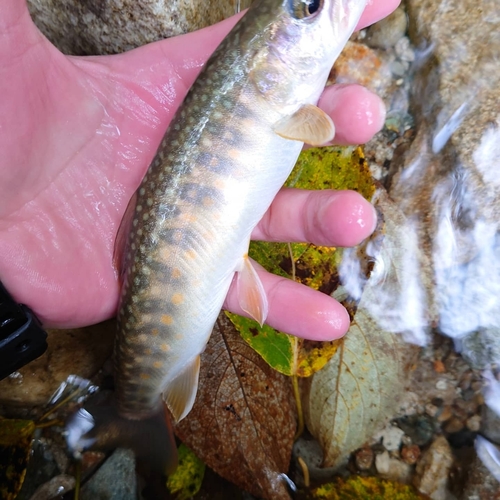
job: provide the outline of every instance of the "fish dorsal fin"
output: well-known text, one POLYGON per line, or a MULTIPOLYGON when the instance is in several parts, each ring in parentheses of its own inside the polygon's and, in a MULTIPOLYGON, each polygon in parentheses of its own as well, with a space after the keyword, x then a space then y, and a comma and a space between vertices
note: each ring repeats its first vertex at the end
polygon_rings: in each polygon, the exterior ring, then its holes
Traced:
POLYGON ((193 406, 197 392, 200 367, 200 356, 198 355, 189 363, 185 366, 183 370, 169 385, 163 392, 162 396, 164 401, 171 413, 176 423, 182 420, 191 410, 193 406))
POLYGON ((262 326, 266 319, 268 314, 268 302, 264 287, 248 255, 243 258, 243 263, 242 267, 237 274, 237 294, 240 307, 262 326))
POLYGON ((123 283, 123 276, 128 263, 126 261, 128 253, 128 237, 131 230, 137 198, 137 192, 135 192, 130 199, 119 227, 115 239, 113 257, 113 264, 118 273, 120 285, 123 283))
POLYGON ((300 141, 313 146, 320 146, 332 140, 335 135, 335 127, 332 120, 329 115, 319 108, 311 104, 305 104, 290 116, 285 117, 276 123, 273 129, 275 133, 284 138, 294 140, 300 141))

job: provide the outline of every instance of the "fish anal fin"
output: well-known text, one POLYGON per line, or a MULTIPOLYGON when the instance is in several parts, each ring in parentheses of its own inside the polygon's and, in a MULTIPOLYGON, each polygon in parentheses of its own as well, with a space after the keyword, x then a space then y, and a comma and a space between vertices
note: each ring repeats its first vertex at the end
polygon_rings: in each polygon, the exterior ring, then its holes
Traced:
POLYGON ((335 135, 335 127, 330 116, 318 107, 311 104, 305 104, 290 116, 285 117, 276 123, 273 129, 275 133, 284 138, 294 140, 300 141, 313 146, 320 146, 332 140, 335 135))
POLYGON ((249 257, 245 255, 242 267, 237 274, 237 294, 240 307, 262 326, 266 319, 268 314, 268 302, 264 287, 249 257))
POLYGON ((137 198, 137 192, 135 192, 130 199, 123 217, 117 232, 114 244, 113 260, 113 264, 118 273, 120 285, 123 283, 123 277, 126 267, 126 260, 128 252, 128 237, 131 230, 137 198))
POLYGON ((184 369, 168 386, 163 392, 162 396, 164 401, 171 413, 176 423, 186 417, 193 407, 197 392, 200 366, 200 357, 198 354, 190 363, 186 365, 184 369))

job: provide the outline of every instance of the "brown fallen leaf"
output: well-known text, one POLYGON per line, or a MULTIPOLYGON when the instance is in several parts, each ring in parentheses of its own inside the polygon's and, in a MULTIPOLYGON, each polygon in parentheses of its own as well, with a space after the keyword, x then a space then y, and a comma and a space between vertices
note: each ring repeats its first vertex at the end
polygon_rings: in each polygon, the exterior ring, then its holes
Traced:
POLYGON ((218 474, 258 497, 273 499, 290 499, 280 474, 288 471, 296 424, 296 410, 289 380, 271 368, 240 336, 228 318, 221 313, 206 349, 201 358, 200 386, 195 404, 189 415, 176 426, 176 434, 202 460, 218 474))

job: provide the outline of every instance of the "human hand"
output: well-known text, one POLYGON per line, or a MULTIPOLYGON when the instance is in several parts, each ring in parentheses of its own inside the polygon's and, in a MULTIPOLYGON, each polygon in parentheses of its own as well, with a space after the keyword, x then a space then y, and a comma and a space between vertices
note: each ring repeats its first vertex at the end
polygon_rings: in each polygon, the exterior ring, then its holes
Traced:
MULTIPOLYGON (((119 293, 117 277, 112 265, 113 245, 117 229, 130 197, 139 184, 174 113, 208 57, 235 22, 234 18, 199 32, 155 43, 117 56, 69 57, 60 53, 33 26, 24 0, 4 0, 0 5, 0 175, 0 278, 17 301, 29 305, 47 327, 76 327, 99 322, 115 314, 119 293)), ((376 223, 373 208, 356 193, 348 192, 282 190, 253 234, 253 238, 277 241, 308 241, 323 245, 347 246, 357 244, 369 235, 376 223)), ((349 318, 343 307, 328 296, 293 282, 262 272, 261 278, 268 293, 270 308, 268 322, 277 328, 309 338, 328 339, 341 336, 349 327, 349 318)), ((383 125, 384 113, 380 99, 358 85, 327 88, 319 105, 332 116, 338 131, 336 143, 361 143, 369 139, 383 125)), ((399 0, 379 0, 366 9, 360 24, 367 25, 383 17, 396 8, 399 0)), ((225 304, 231 311, 239 312, 234 292, 230 291, 225 304)))

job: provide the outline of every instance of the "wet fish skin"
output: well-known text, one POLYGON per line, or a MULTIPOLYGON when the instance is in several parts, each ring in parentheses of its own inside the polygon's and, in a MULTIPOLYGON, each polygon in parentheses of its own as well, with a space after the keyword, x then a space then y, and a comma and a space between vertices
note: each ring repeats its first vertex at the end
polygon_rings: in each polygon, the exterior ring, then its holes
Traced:
POLYGON ((316 103, 324 87, 330 68, 350 35, 366 4, 365 0, 323 0, 321 10, 307 19, 292 17, 304 11, 307 2, 297 0, 257 0, 211 57, 170 124, 148 171, 130 204, 120 232, 128 236, 122 258, 123 284, 118 316, 119 328, 115 350, 116 395, 120 416, 132 419, 146 418, 155 413, 163 397, 176 420, 182 419, 191 408, 196 393, 199 360, 236 271, 243 270, 251 232, 263 215, 290 172, 302 147, 302 141, 286 139, 275 132, 276 124, 286 121, 304 105, 316 103))

